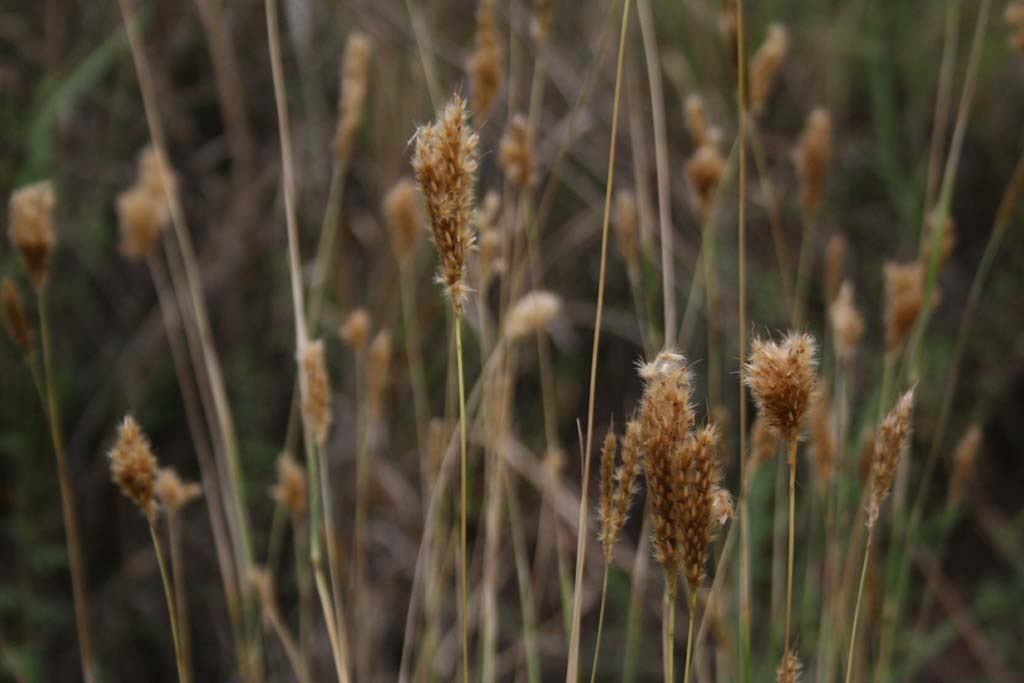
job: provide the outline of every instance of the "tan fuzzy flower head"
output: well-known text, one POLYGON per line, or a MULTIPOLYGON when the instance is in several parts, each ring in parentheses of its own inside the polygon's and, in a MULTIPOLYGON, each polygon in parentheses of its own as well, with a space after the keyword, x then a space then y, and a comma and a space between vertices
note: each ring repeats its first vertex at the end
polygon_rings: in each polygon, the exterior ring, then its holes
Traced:
POLYGON ((538 331, 544 331, 553 320, 561 314, 562 306, 561 299, 554 293, 544 290, 535 290, 526 294, 512 306, 507 315, 505 323, 505 333, 509 341, 519 340, 533 334, 538 331))
POLYGON ((382 418, 386 391, 390 381, 391 369, 393 357, 393 339, 389 330, 385 329, 378 332, 368 349, 366 377, 367 385, 367 414, 371 423, 376 423, 382 418))
POLYGON ((897 467, 909 441, 914 395, 914 388, 901 397, 894 408, 888 413, 876 434, 874 450, 872 461, 871 489, 868 507, 868 526, 873 527, 878 518, 881 506, 891 489, 897 467))
POLYGON ((770 95, 780 67, 788 52, 789 43, 787 30, 783 25, 775 23, 769 26, 766 38, 755 54, 751 64, 749 87, 749 94, 751 109, 755 115, 760 115, 770 95))
POLYGON ((12 340, 19 349, 27 356, 32 353, 32 338, 18 290, 10 279, 5 278, 0 293, 6 327, 12 340))
POLYGON ((278 456, 276 463, 277 475, 276 482, 270 491, 271 498, 278 504, 287 509, 294 519, 302 519, 308 510, 307 483, 305 472, 303 468, 290 453, 284 452, 278 456))
POLYGON ((695 146, 699 148, 713 142, 702 96, 695 94, 691 94, 687 96, 684 110, 686 127, 693 141, 695 146))
POLYGON ((156 494, 163 508, 171 515, 175 514, 186 505, 202 495, 201 487, 195 482, 183 482, 173 468, 161 468, 158 473, 155 486, 156 494))
POLYGON ((118 438, 114 446, 108 453, 112 480, 124 495, 137 505, 151 522, 158 511, 155 496, 155 488, 157 476, 157 462, 149 443, 135 419, 130 415, 126 415, 119 429, 118 438))
POLYGON ((167 162, 161 162, 161 158, 154 147, 146 146, 139 154, 137 164, 137 185, 151 193, 155 197, 169 204, 177 193, 178 183, 177 176, 167 162))
POLYGON ((688 438, 680 451, 678 460, 675 465, 675 496, 678 506, 674 528, 682 571, 693 591, 698 589, 703 579, 708 546, 713 539, 723 511, 719 500, 719 509, 715 510, 715 502, 719 497, 720 470, 717 460, 719 432, 713 425, 708 425, 688 438))
POLYGON ((346 45, 341 68, 341 86, 338 109, 338 122, 333 144, 335 159, 340 162, 347 162, 351 157, 355 136, 362 118, 368 87, 368 75, 370 62, 372 55, 372 44, 368 36, 360 32, 354 32, 349 35, 346 45))
POLYGON ((965 433, 955 449, 953 459, 953 469, 950 481, 948 502, 952 506, 959 504, 963 499, 973 475, 980 450, 982 439, 982 429, 976 424, 972 424, 965 433))
POLYGON ((533 162, 533 154, 530 144, 527 120, 523 114, 516 114, 512 118, 505 130, 500 142, 498 156, 501 167, 508 181, 515 187, 522 187, 532 184, 533 162))
POLYGON ((797 683, 800 681, 802 672, 802 664, 797 655, 791 650, 787 648, 783 658, 776 671, 776 683, 797 683))
POLYGON ((921 311, 923 303, 924 272, 919 261, 913 261, 906 263, 886 263, 884 267, 885 285, 885 309, 886 349, 891 352, 895 351, 903 345, 907 335, 913 327, 921 311))
POLYGON ((825 276, 826 298, 828 302, 834 301, 843 280, 848 247, 847 241, 843 235, 837 233, 830 236, 826 246, 825 257, 825 276))
POLYGON ((833 342, 837 358, 844 363, 849 363, 854 357, 857 346, 864 331, 864 322, 863 318, 856 308, 853 299, 854 295, 852 283, 846 281, 840 286, 838 294, 833 302, 829 307, 829 317, 833 334, 833 342))
POLYGON ((305 348, 301 349, 299 356, 300 370, 304 375, 302 405, 303 416, 309 429, 319 445, 323 447, 332 420, 331 409, 331 395, 326 366, 324 346, 322 340, 306 342, 305 348))
POLYGON ((602 452, 600 482, 601 486, 600 509, 601 528, 600 537, 607 563, 611 561, 613 548, 626 522, 631 502, 636 490, 636 482, 640 469, 641 454, 640 449, 641 436, 639 424, 634 420, 627 424, 625 436, 621 441, 618 466, 616 468, 616 446, 619 444, 610 428, 602 452))
POLYGON ((638 237, 637 230, 638 224, 636 200, 632 192, 628 190, 619 190, 616 195, 614 228, 620 253, 628 268, 632 271, 637 267, 637 247, 638 237))
POLYGON ((383 213, 391 238, 391 242, 396 255, 401 259, 407 258, 413 251, 422 225, 422 208, 420 198, 417 193, 415 182, 410 178, 402 178, 386 194, 383 203, 383 213))
POLYGON ((831 158, 832 150, 831 134, 832 128, 831 117, 828 111, 819 107, 811 112, 795 152, 795 160, 801 183, 801 195, 804 211, 809 214, 814 213, 820 205, 825 174, 831 158))
POLYGON ((420 127, 417 132, 413 166, 424 200, 433 240, 440 259, 439 282, 443 284, 456 312, 460 314, 469 291, 465 281, 466 257, 472 246, 473 199, 477 166, 477 136, 469 125, 464 100, 456 94, 442 112, 436 122, 420 127))
POLYGON ((165 226, 168 215, 166 203, 143 186, 135 185, 118 195, 116 207, 121 231, 121 253, 132 260, 146 257, 151 251, 157 239, 165 226))
POLYGON ((790 333, 781 343, 770 340, 754 339, 751 354, 745 368, 745 381, 751 390, 760 414, 764 417, 769 427, 781 438, 787 441, 794 441, 800 437, 801 425, 810 407, 816 383, 816 343, 810 334, 790 333))
POLYGON ((21 255, 32 283, 38 288, 45 284, 49 267, 49 258, 55 242, 53 214, 56 200, 52 183, 47 180, 19 188, 11 195, 9 205, 9 235, 12 245, 21 255))
POLYGON ((363 308, 357 308, 350 313, 339 329, 339 335, 345 343, 349 345, 355 352, 360 352, 365 348, 369 338, 371 323, 369 313, 363 308))
POLYGON ((598 515, 601 523, 599 537, 603 545, 606 561, 610 558, 613 543, 610 527, 613 515, 612 501, 614 490, 614 474, 618 442, 613 426, 609 426, 601 451, 599 478, 599 498, 598 515))
POLYGON ((700 146, 688 162, 685 169, 702 222, 707 221, 713 206, 715 194, 720 184, 725 171, 725 162, 718 149, 714 144, 707 143, 700 146))
POLYGON ((495 7, 495 0, 480 0, 476 15, 475 51, 468 61, 467 68, 471 85, 473 113, 479 125, 487 116, 499 92, 502 81, 501 49, 495 7))

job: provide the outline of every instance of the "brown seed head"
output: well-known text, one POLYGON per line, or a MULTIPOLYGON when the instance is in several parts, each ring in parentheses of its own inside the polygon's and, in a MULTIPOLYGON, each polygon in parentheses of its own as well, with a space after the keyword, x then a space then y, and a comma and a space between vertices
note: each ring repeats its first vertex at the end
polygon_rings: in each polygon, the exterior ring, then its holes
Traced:
POLYGON ((410 178, 403 178, 392 187, 385 196, 383 204, 383 211, 386 223, 390 233, 392 246, 397 256, 401 259, 407 258, 413 252, 422 223, 422 208, 420 199, 417 195, 415 182, 410 178))
POLYGON ((816 390, 809 416, 809 446, 808 453, 817 476, 825 489, 834 476, 837 446, 836 437, 831 424, 830 396, 828 384, 821 382, 816 390))
POLYGON ((5 321, 8 332, 15 345, 27 356, 32 354, 32 338, 18 290, 9 278, 5 278, 0 293, 2 300, 5 321))
POLYGON ((793 441, 799 439, 802 422, 809 409, 816 382, 816 343, 810 334, 791 333, 780 343, 770 340, 754 339, 749 360, 745 367, 745 381, 751 390, 760 414, 764 417, 769 427, 781 438, 787 441, 793 441))
POLYGON ((135 420, 131 415, 126 415, 120 427, 117 441, 108 454, 112 481, 116 484, 124 496, 133 501, 152 523, 157 511, 157 505, 155 497, 155 487, 157 476, 157 463, 148 441, 135 420))
POLYGON ((886 303, 885 307, 886 341, 887 350, 893 352, 900 348, 917 319, 922 307, 924 280, 924 274, 919 260, 906 263, 886 263, 884 267, 886 303))
POLYGON ((962 437, 955 450, 953 460, 953 470, 950 480, 948 504, 952 507, 958 505, 963 499, 973 476, 982 440, 982 431, 977 424, 972 424, 962 437))
POLYGON ((829 317, 832 329, 834 347, 838 360, 848 364, 853 358, 860 339, 864 331, 864 323, 863 318, 856 308, 853 298, 854 296, 852 283, 845 281, 841 286, 835 299, 829 308, 829 317))
POLYGON ((505 323, 505 335, 509 341, 519 340, 533 334, 538 331, 544 331, 561 312, 561 299, 554 293, 544 290, 535 290, 528 293, 512 306, 507 315, 505 323))
POLYGON ((845 267, 844 267, 848 246, 847 242, 842 234, 836 233, 831 236, 827 242, 825 256, 825 269, 826 301, 831 303, 835 298, 843 279, 845 267))
POLYGON ((637 208, 635 198, 632 192, 628 190, 619 190, 616 195, 615 216, 614 227, 620 252, 628 268, 634 272, 637 265, 637 208))
POLYGON ((390 380, 393 352, 393 345, 392 336, 389 330, 385 329, 377 333, 369 348, 367 356, 367 386, 368 418, 372 424, 379 422, 383 415, 385 396, 390 380))
POLYGON ((802 671, 802 663, 794 652, 787 648, 783 658, 776 671, 776 683, 799 683, 802 671))
POLYGON ((714 507, 719 490, 720 470, 717 462, 718 430, 712 425, 708 425, 686 440, 678 452, 674 482, 677 505, 677 518, 674 527, 677 545, 683 572, 692 590, 696 591, 702 582, 708 546, 713 539, 719 518, 714 507))
POLYGON ((481 0, 476 15, 475 51, 468 61, 467 67, 471 85, 473 113, 479 125, 487 116, 496 98, 502 81, 501 50, 497 25, 494 0, 481 0))
POLYGON ((533 154, 530 144, 526 117, 522 114, 516 114, 512 118, 505 130, 499 146, 499 161, 506 177, 513 186, 520 187, 532 184, 533 178, 532 170, 533 162, 533 154))
POLYGON ((897 466, 909 440, 911 416, 915 389, 911 389, 899 399, 896 405, 885 418, 876 435, 872 467, 871 492, 868 507, 868 526, 873 527, 878 518, 881 506, 890 491, 897 466))
POLYGON ((55 203, 55 193, 51 181, 42 181, 18 189, 11 195, 9 205, 9 236, 12 244, 22 257, 32 283, 37 287, 42 287, 46 281, 49 264, 49 258, 55 241, 53 214, 55 203))
POLYGON ((121 232, 121 253, 131 260, 145 258, 151 251, 166 223, 168 213, 166 204, 143 186, 138 184, 121 193, 117 200, 117 210, 121 232))
POLYGON ((599 480, 599 517, 601 524, 599 539, 602 541, 606 562, 610 561, 614 540, 610 532, 613 514, 614 475, 618 442, 613 427, 609 427, 601 449, 599 480))
POLYGON ((339 112, 338 123, 333 144, 335 157, 338 162, 347 162, 351 157, 355 136, 362 118, 368 87, 368 76, 370 61, 372 54, 372 43, 366 35, 360 32, 354 32, 349 35, 346 45, 341 68, 341 90, 339 98, 339 112))
POLYGON ((935 232, 936 225, 941 225, 941 233, 937 236, 939 241, 937 266, 940 270, 948 261, 956 244, 956 227, 952 216, 946 215, 944 220, 940 220, 937 213, 931 213, 926 222, 925 233, 921 241, 919 259, 926 272, 931 266, 931 256, 933 243, 936 237, 935 232))
POLYGON ((769 26, 766 38, 755 54, 751 64, 749 87, 749 94, 751 110, 755 116, 761 114, 770 95, 781 64, 787 55, 789 45, 787 29, 782 25, 775 23, 769 26))
POLYGON ((811 112, 795 153, 796 164, 801 183, 803 209, 809 214, 813 214, 820 204, 825 173, 832 154, 831 131, 831 117, 828 111, 819 107, 811 112))
POLYGON ((363 308, 357 308, 351 312, 339 330, 339 334, 343 341, 351 347, 357 353, 365 349, 369 337, 371 324, 368 312, 363 308))
POLYGON ((202 495, 201 487, 195 482, 183 482, 173 468, 161 468, 158 473, 155 486, 156 494, 163 508, 171 515, 175 514, 186 505, 202 495))
POLYGON ((531 35, 536 43, 542 43, 546 40, 550 27, 551 17, 553 6, 553 0, 534 0, 533 7, 533 14, 531 20, 531 35))
POLYGON ((727 522, 733 518, 735 512, 732 498, 728 491, 719 487, 713 492, 711 510, 713 520, 719 527, 723 527, 727 522))
POLYGON ((155 197, 168 205, 177 193, 178 183, 176 175, 167 163, 162 163, 160 156, 154 147, 146 146, 139 154, 137 164, 137 185, 151 193, 155 197))
POLYGON ((698 148, 713 142, 702 97, 696 94, 689 94, 685 102, 685 124, 694 144, 698 148))
POLYGON ((271 498, 278 504, 287 509, 294 519, 300 519, 304 517, 308 509, 307 482, 304 469, 290 453, 282 452, 278 457, 276 462, 277 480, 270 492, 271 498))
POLYGON ((1012 27, 1020 28, 1024 25, 1024 0, 1011 0, 1006 6, 1004 12, 1004 22, 1012 27))
POLYGON ((456 94, 435 123, 420 127, 417 132, 413 166, 424 199, 433 239, 440 258, 439 282, 444 285, 457 313, 461 313, 463 304, 469 294, 465 280, 465 261, 474 241, 471 231, 478 137, 469 126, 464 101, 456 94))
POLYGON ((299 353, 300 370, 304 376, 303 398, 302 405, 303 416, 308 428, 320 446, 324 445, 332 419, 331 412, 331 395, 325 360, 323 340, 309 341, 299 353))
POLYGON ((712 144, 704 144, 698 148, 686 165, 686 172, 698 209, 702 221, 706 221, 710 215, 716 191, 720 184, 725 170, 725 162, 717 148, 712 144))

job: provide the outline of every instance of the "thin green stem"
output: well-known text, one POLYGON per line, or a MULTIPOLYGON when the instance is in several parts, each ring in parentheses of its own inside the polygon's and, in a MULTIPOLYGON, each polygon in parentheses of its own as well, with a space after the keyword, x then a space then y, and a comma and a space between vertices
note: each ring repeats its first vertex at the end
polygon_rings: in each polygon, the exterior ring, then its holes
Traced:
POLYGON ((666 587, 666 596, 668 612, 667 625, 667 634, 664 640, 664 655, 666 662, 666 679, 667 683, 674 683, 674 651, 675 629, 676 578, 674 575, 670 578, 666 575, 666 580, 670 582, 666 587))
POLYGON ((795 480, 797 443, 796 439, 791 439, 788 446, 789 490, 789 517, 788 540, 787 580, 786 589, 785 632, 785 651, 789 652, 790 642, 792 595, 792 585, 794 558, 794 530, 795 508, 795 480))
POLYGON ((174 594, 163 557, 154 523, 153 515, 147 515, 148 525, 160 573, 166 600, 171 628, 178 675, 180 683, 188 683, 180 645, 178 619, 177 621, 174 594))
POLYGON ((454 312, 454 327, 455 333, 458 382, 460 434, 460 469, 461 473, 460 490, 460 580, 461 631, 463 682, 469 683, 469 656, 467 619, 468 615, 467 582, 467 530, 466 526, 467 512, 467 450, 463 356, 463 348, 461 330, 461 313, 457 308, 454 312))
POLYGON ((590 682, 595 683, 598 665, 602 634, 606 601, 607 587, 610 564, 610 562, 606 561, 603 574, 601 598, 600 602, 598 627, 591 673, 590 682))
POLYGON ((850 683, 851 679, 859 614, 870 550, 873 533, 873 527, 869 527, 859 584, 851 632, 845 680, 846 683, 850 683))
POLYGON ((689 683, 690 672, 690 668, 693 646, 693 632, 696 608, 697 590, 692 590, 689 608, 689 619, 685 665, 684 676, 684 683, 689 683))

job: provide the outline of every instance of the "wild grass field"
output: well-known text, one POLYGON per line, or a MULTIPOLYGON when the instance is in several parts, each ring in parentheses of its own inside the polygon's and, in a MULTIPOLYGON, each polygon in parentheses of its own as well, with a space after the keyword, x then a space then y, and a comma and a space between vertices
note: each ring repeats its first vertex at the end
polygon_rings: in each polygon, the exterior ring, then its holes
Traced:
POLYGON ((0 365, 0 681, 505 682, 1024 682, 1024 245, 1024 3, 1020 0, 393 0, 6 0, 0 3, 0 192, 5 198, 0 295, 7 330, 0 365))

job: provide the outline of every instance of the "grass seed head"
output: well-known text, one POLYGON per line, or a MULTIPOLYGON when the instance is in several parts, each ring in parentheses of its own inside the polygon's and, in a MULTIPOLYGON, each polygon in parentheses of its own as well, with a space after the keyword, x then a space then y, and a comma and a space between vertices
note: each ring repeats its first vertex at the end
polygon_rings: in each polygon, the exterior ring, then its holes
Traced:
POLYGON ((367 383, 367 415, 371 425, 377 428, 383 417, 386 393, 390 380, 393 355, 393 339, 389 330, 385 329, 378 332, 368 350, 366 375, 367 383))
POLYGON ((787 647, 785 654, 776 671, 776 683, 797 683, 800 681, 802 672, 802 664, 798 657, 792 650, 787 647))
POLYGON ((27 356, 32 354, 32 337, 19 293, 16 286, 9 278, 5 278, 0 289, 0 297, 2 303, 5 322, 9 335, 16 346, 27 356))
POLYGON ((685 102, 685 121, 686 127, 697 149, 713 142, 711 131, 708 122, 703 99, 699 94, 689 94, 685 102))
POLYGON ((535 290, 526 294, 509 309, 505 324, 505 333, 509 342, 522 339, 539 331, 544 331, 561 312, 562 308, 561 299, 554 293, 544 290, 535 290))
POLYGON ((832 129, 831 117, 828 111, 819 107, 811 112, 795 153, 796 164, 801 183, 801 199, 804 210, 807 214, 813 214, 820 205, 825 174, 832 155, 831 129, 832 129))
POLYGON ((326 366, 324 345, 322 339, 306 343, 299 356, 300 370, 304 374, 302 405, 303 416, 309 429, 319 445, 323 447, 332 420, 331 409, 331 394, 326 366))
POLYGON ((151 523, 157 512, 156 492, 157 462, 150 445, 138 424, 131 415, 126 415, 119 429, 117 441, 108 454, 112 481, 116 484, 124 496, 136 504, 151 523))
POLYGON ((632 192, 628 190, 619 190, 616 195, 614 228, 620 252, 628 268, 635 272, 637 265, 638 222, 636 200, 632 192))
POLYGON ((873 527, 878 518, 881 506, 891 489, 897 467, 909 440, 914 394, 913 388, 899 399, 896 405, 884 419, 876 434, 871 474, 871 491, 868 506, 868 526, 873 527))
POLYGON ((363 308, 357 308, 351 312, 342 325, 339 330, 339 334, 343 341, 350 346, 353 351, 358 353, 364 350, 369 339, 371 323, 369 313, 363 308))
POLYGON ((368 36, 360 32, 354 32, 349 35, 346 45, 341 68, 341 89, 339 97, 339 105, 338 122, 333 143, 335 157, 338 162, 347 162, 351 157, 355 136, 362 118, 367 94, 369 67, 372 54, 372 44, 368 36))
POLYGON ((686 172, 702 222, 707 221, 712 208, 715 194, 720 184, 725 171, 725 162, 718 149, 714 144, 707 143, 700 146, 686 165, 686 172))
POLYGON ((935 231, 937 225, 941 225, 941 233, 937 237, 939 241, 937 267, 940 271, 948 261, 956 244, 956 226, 952 216, 947 214, 944 219, 940 219, 938 213, 931 213, 928 218, 925 225, 925 233, 921 241, 919 259, 925 272, 930 267, 932 248, 936 238, 935 231))
POLYGON ((442 112, 436 122, 420 127, 417 132, 413 166, 424 200, 433 240, 440 259, 439 282, 443 284, 457 314, 461 312, 469 291, 465 281, 466 256, 472 247, 473 198, 477 165, 477 152, 478 138, 469 125, 464 100, 456 94, 442 112))
POLYGON ((718 486, 721 476, 717 460, 719 432, 713 425, 708 425, 686 439, 678 451, 674 477, 676 508, 674 526, 676 546, 683 573, 693 591, 697 590, 702 582, 707 556, 707 550, 724 511, 719 499, 719 509, 715 510, 715 501, 720 498, 718 486))
POLYGON ((141 259, 148 256, 164 227, 168 215, 165 204, 151 192, 141 185, 135 185, 121 193, 118 197, 116 206, 121 232, 121 253, 131 259, 141 259))
POLYGON ((481 0, 476 15, 475 51, 467 63, 471 86, 473 113, 479 125, 488 115, 501 87, 502 79, 501 50, 495 6, 495 0, 481 0))
POLYGON ((769 427, 781 438, 789 442, 799 439, 802 423, 810 407, 816 381, 816 343, 810 334, 790 333, 780 342, 754 338, 750 357, 745 367, 745 381, 751 390, 760 414, 764 417, 769 427))
POLYGON ((750 106, 754 115, 760 115, 763 111, 777 77, 778 71, 788 52, 789 45, 788 32, 782 24, 774 23, 769 26, 766 38, 755 54, 751 64, 749 87, 750 106))
POLYGON ((886 263, 884 267, 885 285, 885 310, 886 346, 888 351, 893 352, 902 346, 907 335, 914 325, 921 311, 923 303, 924 272, 919 260, 905 263, 886 263))
POLYGON ((549 33, 554 0, 534 0, 530 27, 532 36, 535 42, 539 44, 545 41, 549 33))
POLYGON ((864 331, 864 322, 863 318, 856 308, 854 300, 853 284, 846 280, 840 287, 838 294, 833 302, 829 307, 829 317, 833 335, 833 343, 837 358, 844 363, 849 363, 854 357, 857 346, 864 331))
POLYGON ((9 204, 9 236, 12 244, 22 257, 31 281, 37 287, 41 287, 45 284, 48 274, 50 257, 55 241, 53 216, 55 204, 55 193, 51 181, 42 181, 21 188, 12 193, 9 204))
POLYGON ((420 200, 417 194, 415 182, 410 178, 401 178, 386 194, 383 203, 383 212, 390 235, 393 248, 397 256, 401 259, 405 259, 413 252, 422 224, 422 208, 420 200))
POLYGON ((158 471, 155 487, 157 497, 164 510, 171 515, 178 513, 184 506, 200 497, 202 493, 200 485, 195 482, 183 482, 173 468, 165 467, 158 471))
POLYGON ((956 506, 963 500, 968 487, 973 476, 982 440, 982 429, 976 424, 972 424, 967 430, 956 447, 953 458, 953 468, 949 488, 949 506, 956 506))
POLYGON ((527 120, 523 114, 516 114, 511 119, 505 130, 499 146, 498 158, 502 169, 509 182, 516 187, 523 187, 532 184, 533 153, 530 144, 527 120))
POLYGON ((618 442, 612 425, 608 430, 601 449, 599 480, 599 518, 601 523, 600 538, 602 542, 606 561, 610 561, 614 539, 611 533, 613 511, 614 475, 618 442))
POLYGON ((282 452, 278 457, 276 462, 277 478, 276 482, 270 489, 271 498, 279 505, 284 506, 295 520, 303 518, 308 510, 307 483, 305 472, 303 468, 290 453, 282 452))
POLYGON ((842 234, 836 233, 831 236, 827 242, 825 256, 825 273, 826 301, 830 303, 835 299, 844 276, 845 262, 848 249, 848 243, 842 234))

